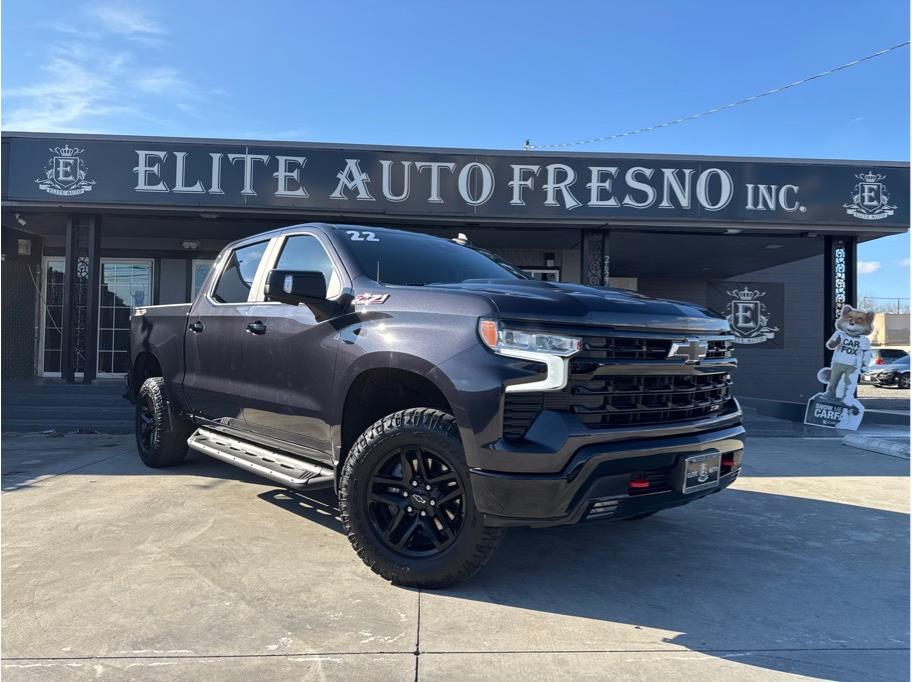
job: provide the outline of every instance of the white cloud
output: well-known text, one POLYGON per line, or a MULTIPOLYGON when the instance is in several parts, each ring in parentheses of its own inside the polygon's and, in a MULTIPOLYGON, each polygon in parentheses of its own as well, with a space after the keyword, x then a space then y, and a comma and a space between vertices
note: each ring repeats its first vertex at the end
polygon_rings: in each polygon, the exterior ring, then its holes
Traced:
POLYGON ((99 5, 87 11, 88 20, 52 27, 59 36, 32 59, 39 64, 40 74, 28 85, 3 88, 2 126, 8 130, 63 132, 124 132, 135 122, 167 123, 148 112, 165 112, 159 116, 187 118, 193 105, 203 98, 205 90, 196 87, 178 68, 165 64, 150 64, 149 53, 139 54, 135 39, 161 40, 166 33, 164 28, 143 10, 121 5, 99 5), (75 44, 69 35, 71 28, 79 32, 83 27, 94 39, 75 44))
POLYGON ((857 261, 857 273, 860 275, 871 274, 877 271, 881 268, 881 263, 877 261, 857 261))
POLYGON ((101 5, 90 8, 89 13, 93 18, 99 21, 103 30, 130 38, 146 42, 159 40, 166 33, 161 25, 141 8, 124 4, 101 5))
POLYGON ((148 70, 138 77, 135 82, 137 88, 144 92, 157 95, 166 94, 176 95, 185 93, 188 89, 188 85, 178 70, 171 67, 160 67, 148 70))

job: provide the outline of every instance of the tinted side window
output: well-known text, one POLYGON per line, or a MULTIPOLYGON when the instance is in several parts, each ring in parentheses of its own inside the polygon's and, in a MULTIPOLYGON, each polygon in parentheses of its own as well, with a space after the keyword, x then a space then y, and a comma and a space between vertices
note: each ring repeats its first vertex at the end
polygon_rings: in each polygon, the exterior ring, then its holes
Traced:
POLYGON ((212 295, 217 302, 224 303, 237 303, 246 302, 258 267, 269 242, 261 242, 240 248, 232 252, 212 295))
POLYGON ((334 267, 332 262, 324 248, 316 237, 308 235, 299 235, 290 237, 286 240, 275 268, 279 270, 310 271, 323 272, 328 290, 332 288, 334 267))

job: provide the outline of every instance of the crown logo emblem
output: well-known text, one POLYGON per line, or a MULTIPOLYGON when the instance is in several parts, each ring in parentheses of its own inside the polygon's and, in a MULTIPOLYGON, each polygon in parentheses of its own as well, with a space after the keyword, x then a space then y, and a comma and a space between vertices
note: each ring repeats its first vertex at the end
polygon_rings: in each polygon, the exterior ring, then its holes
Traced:
POLYGON ((53 195, 62 196, 75 196, 90 192, 96 181, 87 179, 87 166, 79 155, 85 152, 84 148, 72 147, 67 143, 62 146, 53 147, 48 149, 53 155, 46 165, 43 178, 39 178, 35 180, 39 188, 53 195))
POLYGON ((730 298, 728 309, 727 319, 734 337, 733 342, 740 344, 752 344, 761 343, 774 339, 780 328, 771 324, 770 319, 770 314, 766 305, 762 300, 768 292, 750 288, 746 283, 741 289, 735 288, 725 292, 730 298))
POLYGON ((869 170, 867 172, 859 173, 854 176, 859 182, 855 186, 851 195, 852 203, 843 204, 847 214, 863 220, 878 220, 883 219, 894 214, 896 206, 889 203, 890 196, 884 183, 885 175, 869 170))
POLYGON ((50 151, 59 156, 65 158, 73 158, 85 151, 84 149, 75 148, 66 144, 62 147, 55 147, 50 149, 50 151))
POLYGON ((741 290, 734 290, 725 292, 730 296, 738 300, 745 301, 753 301, 765 295, 765 293, 755 289, 753 291, 746 286, 741 290))

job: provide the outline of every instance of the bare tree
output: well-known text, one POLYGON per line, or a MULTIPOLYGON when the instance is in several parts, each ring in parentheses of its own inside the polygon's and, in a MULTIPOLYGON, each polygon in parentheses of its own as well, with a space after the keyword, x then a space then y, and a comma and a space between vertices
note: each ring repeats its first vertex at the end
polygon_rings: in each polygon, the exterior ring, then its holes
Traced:
POLYGON ((910 299, 906 297, 879 297, 866 294, 862 294, 858 300, 858 307, 864 310, 877 312, 906 314, 910 314, 910 299))

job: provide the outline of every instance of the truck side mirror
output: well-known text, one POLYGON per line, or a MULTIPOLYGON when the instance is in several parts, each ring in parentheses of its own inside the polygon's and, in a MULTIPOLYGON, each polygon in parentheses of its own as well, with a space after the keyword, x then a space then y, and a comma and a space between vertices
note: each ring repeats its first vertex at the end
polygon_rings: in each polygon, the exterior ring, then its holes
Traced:
POLYGON ((270 300, 295 305, 302 303, 314 303, 325 302, 327 293, 325 277, 322 272, 308 271, 273 270, 268 273, 264 291, 266 300, 270 300))

